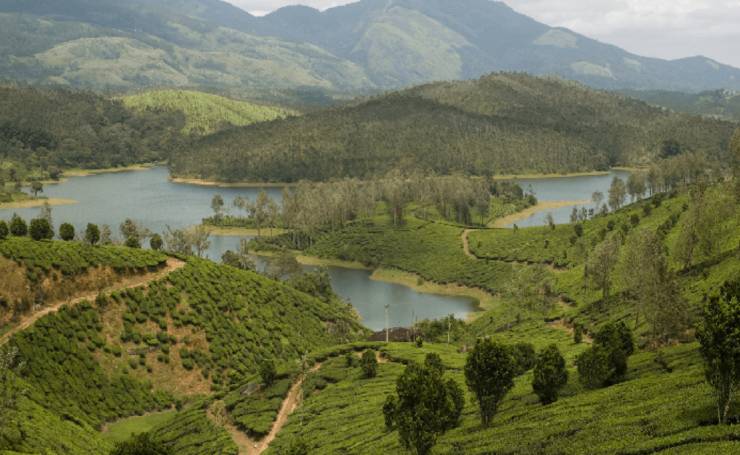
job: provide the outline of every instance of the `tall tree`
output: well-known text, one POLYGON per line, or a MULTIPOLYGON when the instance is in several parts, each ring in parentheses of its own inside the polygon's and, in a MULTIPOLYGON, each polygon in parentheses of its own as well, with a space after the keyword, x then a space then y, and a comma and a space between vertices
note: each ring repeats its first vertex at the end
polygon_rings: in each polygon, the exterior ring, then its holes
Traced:
POLYGON ((96 224, 88 223, 86 227, 85 236, 85 240, 88 244, 92 245, 96 245, 100 240, 100 232, 99 228, 96 224))
POLYGON ((212 199, 211 203, 211 207, 214 213, 214 215, 218 220, 222 217, 225 204, 223 197, 219 194, 215 194, 212 199))
POLYGON ((504 397, 513 386, 513 381, 516 366, 508 348, 489 339, 477 340, 476 345, 472 352, 468 355, 464 369, 467 386, 475 395, 480 414, 482 425, 489 426, 491 421, 504 397))
POLYGON ((624 203, 626 196, 626 187, 624 181, 618 177, 615 176, 612 181, 611 185, 609 189, 609 197, 608 199, 609 205, 613 211, 619 210, 624 203))
POLYGON ((623 286, 634 299, 637 304, 635 327, 639 325, 639 314, 644 315, 651 328, 651 337, 655 340, 667 340, 678 335, 688 324, 689 309, 679 290, 675 277, 668 267, 668 262, 662 238, 656 233, 647 229, 640 229, 629 237, 625 243, 617 269, 617 274, 623 286))
POLYGON ((725 284, 718 294, 709 298, 703 312, 703 319, 697 331, 697 337, 701 345, 701 352, 705 365, 705 377, 715 392, 718 422, 722 424, 726 423, 730 410, 733 398, 740 382, 740 282, 725 284))
POLYGON ((642 198, 646 191, 646 179, 644 174, 640 172, 634 172, 629 175, 626 186, 627 192, 633 202, 642 198))
POLYGON ((602 292, 603 301, 607 303, 612 285, 613 272, 619 258, 619 250, 621 243, 620 235, 617 233, 612 233, 603 241, 596 246, 591 253, 588 258, 585 269, 586 277, 592 281, 602 292))
POLYGON ((556 345, 552 344, 536 355, 532 386, 533 389, 540 399, 543 404, 549 404, 557 401, 559 390, 567 383, 568 377, 568 372, 565 363, 565 361, 556 345))

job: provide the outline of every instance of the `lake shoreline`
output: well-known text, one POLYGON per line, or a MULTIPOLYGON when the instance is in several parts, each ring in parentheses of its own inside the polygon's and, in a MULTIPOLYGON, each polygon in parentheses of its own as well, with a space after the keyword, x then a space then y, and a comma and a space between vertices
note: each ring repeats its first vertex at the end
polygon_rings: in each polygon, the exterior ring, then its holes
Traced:
POLYGON ((177 184, 183 184, 209 187, 224 188, 243 188, 248 189, 271 188, 281 188, 295 186, 296 183, 261 182, 223 182, 215 180, 209 180, 196 178, 182 177, 175 177, 171 175, 168 178, 170 182, 177 184))
POLYGON ((73 199, 59 198, 51 198, 49 199, 30 199, 4 203, 0 203, 0 209, 21 209, 43 207, 47 202, 51 207, 55 206, 74 205, 79 203, 79 201, 73 199))
MULTIPOLYGON (((221 237, 258 237, 258 231, 254 228, 230 227, 226 227, 203 224, 202 226, 207 230, 210 235, 221 237)), ((281 235, 289 231, 280 228, 261 228, 259 237, 273 237, 281 235)))
POLYGON ((527 219, 536 214, 544 211, 567 207, 592 204, 590 200, 574 200, 572 201, 542 201, 535 205, 510 215, 495 220, 491 225, 491 227, 499 229, 506 228, 515 223, 522 220, 527 219))
MULTIPOLYGON (((481 314, 496 305, 497 297, 481 289, 473 288, 457 284, 442 284, 425 280, 419 275, 398 269, 381 267, 373 268, 357 262, 322 258, 314 256, 298 255, 296 259, 301 265, 324 267, 334 267, 355 270, 371 271, 370 280, 400 285, 422 294, 451 297, 463 297, 473 300, 475 310, 468 313, 466 317, 466 322, 472 322, 481 314)), ((255 251, 250 253, 263 257, 274 257, 275 253, 255 251)))

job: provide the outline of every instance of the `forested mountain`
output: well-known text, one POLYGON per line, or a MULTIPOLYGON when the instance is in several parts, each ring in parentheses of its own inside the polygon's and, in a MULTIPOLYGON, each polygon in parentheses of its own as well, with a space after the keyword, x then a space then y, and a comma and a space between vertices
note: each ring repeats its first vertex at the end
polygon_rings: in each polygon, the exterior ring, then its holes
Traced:
POLYGON ((245 126, 253 123, 272 120, 292 114, 292 112, 285 109, 236 100, 213 94, 187 90, 155 90, 128 96, 122 98, 123 104, 128 108, 137 112, 157 112, 182 113, 185 117, 185 125, 182 133, 198 135, 208 134, 224 129, 236 126, 245 126))
POLYGON ((63 0, 7 0, 0 4, 0 77, 39 83, 69 84, 88 88, 126 90, 139 87, 186 86, 229 88, 251 93, 268 91, 278 96, 282 91, 315 89, 331 94, 393 88, 439 80, 475 78, 492 71, 523 71, 538 75, 553 74, 601 88, 685 90, 694 91, 724 88, 740 89, 740 71, 701 56, 672 61, 641 57, 564 29, 550 27, 512 10, 505 3, 488 0, 365 0, 321 12, 304 6, 290 6, 259 18, 219 0, 63 0))
MULTIPOLYGON (((49 177, 58 170, 71 167, 100 168, 114 167, 166 159, 170 151, 180 143, 180 131, 184 124, 184 115, 178 112, 152 112, 131 113, 120 101, 112 100, 89 92, 12 86, 0 86, 0 160, 40 171, 39 177, 49 177)), ((3 171, 9 171, 8 166, 4 166, 3 171)))
POLYGON ((537 78, 520 74, 494 74, 475 81, 430 84, 303 116, 235 129, 205 138, 185 152, 172 157, 171 166, 174 175, 233 181, 294 181, 302 179, 319 180, 337 177, 379 175, 396 168, 421 168, 444 174, 459 172, 470 174, 588 171, 606 169, 611 166, 646 164, 660 155, 687 152, 705 153, 709 158, 718 159, 725 156, 734 127, 733 123, 673 113, 622 96, 592 90, 578 84, 550 78, 537 78))
POLYGON ((740 122, 740 92, 729 90, 717 90, 698 93, 691 93, 664 91, 651 91, 629 90, 622 92, 627 95, 647 102, 652 104, 669 108, 679 112, 684 112, 692 114, 710 116, 740 122))

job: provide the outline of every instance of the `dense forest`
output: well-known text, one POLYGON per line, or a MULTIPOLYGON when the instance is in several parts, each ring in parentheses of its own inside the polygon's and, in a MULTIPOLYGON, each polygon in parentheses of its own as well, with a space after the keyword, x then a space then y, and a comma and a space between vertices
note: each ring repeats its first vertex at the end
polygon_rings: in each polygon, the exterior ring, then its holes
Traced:
POLYGON ((631 90, 622 92, 628 96, 639 99, 654 105, 661 106, 677 111, 697 115, 704 115, 737 122, 740 121, 740 92, 732 90, 718 90, 695 93, 689 93, 655 90, 631 90))
POLYGON ((104 168, 164 160, 182 141, 179 131, 185 126, 182 112, 146 111, 132 113, 121 102, 88 92, 15 86, 1 86, 0 91, 0 160, 6 163, 3 167, 3 177, 8 181, 17 178, 25 178, 27 173, 39 178, 58 178, 60 170, 73 167, 90 168, 104 168))
POLYGON ((171 157, 171 169, 174 175, 226 181, 274 181, 323 180, 338 177, 366 177, 384 174, 393 169, 411 170, 420 168, 442 174, 458 173, 480 175, 538 172, 567 172, 602 170, 619 165, 645 165, 660 157, 692 152, 712 161, 723 161, 735 124, 673 113, 621 96, 594 91, 574 83, 519 74, 494 74, 475 81, 439 83, 417 87, 302 116, 227 131, 204 138, 187 151, 171 157))

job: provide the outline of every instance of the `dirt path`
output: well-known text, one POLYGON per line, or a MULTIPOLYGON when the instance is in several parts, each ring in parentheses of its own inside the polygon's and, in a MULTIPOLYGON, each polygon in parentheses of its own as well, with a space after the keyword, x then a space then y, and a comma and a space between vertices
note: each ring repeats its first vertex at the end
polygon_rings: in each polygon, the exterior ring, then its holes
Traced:
POLYGON ((155 272, 123 278, 114 285, 99 292, 93 292, 72 298, 54 302, 29 315, 23 316, 18 324, 0 337, 0 346, 4 344, 15 334, 28 328, 41 318, 49 314, 56 312, 66 305, 75 305, 83 301, 93 301, 100 294, 107 294, 125 289, 142 287, 148 285, 150 282, 158 280, 183 267, 186 262, 173 258, 168 258, 165 267, 155 272))
MULTIPOLYGON (((546 323, 548 326, 554 329, 563 331, 567 333, 572 339, 574 335, 574 327, 570 324, 566 323, 565 319, 559 319, 554 321, 546 323)), ((593 340, 588 334, 584 333, 582 335, 582 341, 587 344, 592 344, 593 340)))
POLYGON ((465 255, 473 259, 477 260, 478 258, 470 251, 469 240, 469 234, 474 231, 471 229, 465 229, 462 234, 461 237, 462 242, 465 255))

